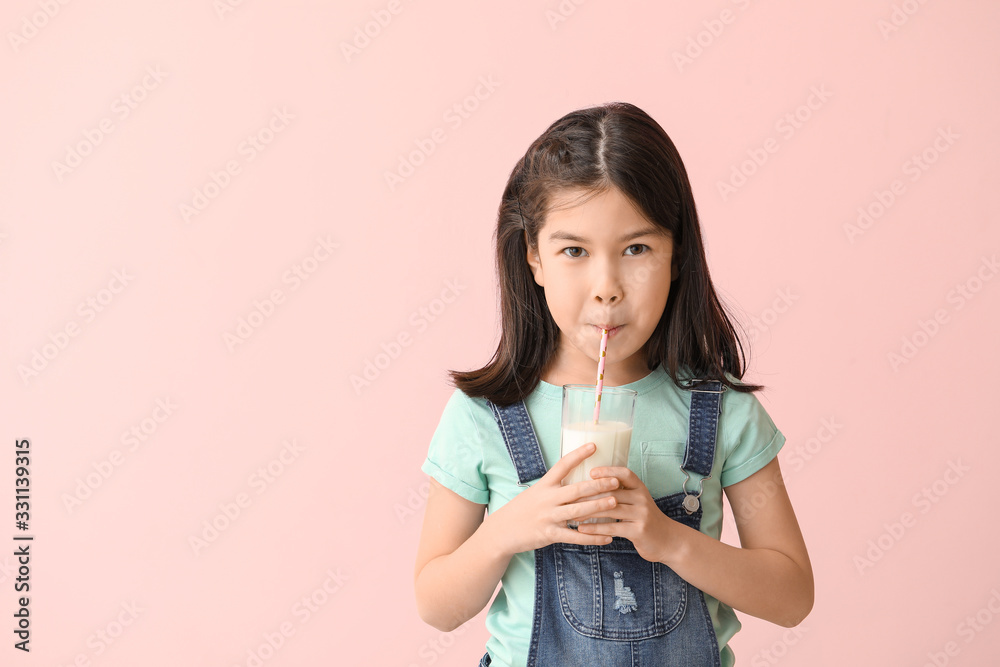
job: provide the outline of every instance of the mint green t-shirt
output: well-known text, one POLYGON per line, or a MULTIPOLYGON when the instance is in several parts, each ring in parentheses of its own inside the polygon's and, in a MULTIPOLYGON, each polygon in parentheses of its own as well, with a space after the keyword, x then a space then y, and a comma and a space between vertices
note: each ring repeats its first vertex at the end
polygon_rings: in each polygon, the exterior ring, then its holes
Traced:
MULTIPOLYGON (((494 417, 484 398, 471 398, 456 388, 445 407, 421 470, 454 492, 475 503, 485 504, 492 515, 526 487, 517 486, 517 474, 494 417)), ((682 491, 684 475, 679 468, 685 453, 691 393, 677 387, 661 365, 644 378, 623 386, 638 391, 628 467, 637 473, 654 498, 682 491)), ((703 515, 700 531, 719 540, 722 527, 722 488, 745 479, 775 458, 785 441, 755 395, 728 390, 723 393, 712 474, 705 481, 702 497, 703 515)), ((534 606, 534 550, 515 554, 501 579, 501 587, 487 613, 486 626, 491 635, 486 645, 494 667, 523 667, 527 661, 534 606)), ((560 459, 561 387, 542 381, 524 401, 548 470, 560 459)), ((732 608, 705 594, 705 598, 718 640, 722 667, 732 667, 736 659, 727 642, 742 627, 732 608)), ((687 490, 697 492, 699 477, 693 473, 687 490)))

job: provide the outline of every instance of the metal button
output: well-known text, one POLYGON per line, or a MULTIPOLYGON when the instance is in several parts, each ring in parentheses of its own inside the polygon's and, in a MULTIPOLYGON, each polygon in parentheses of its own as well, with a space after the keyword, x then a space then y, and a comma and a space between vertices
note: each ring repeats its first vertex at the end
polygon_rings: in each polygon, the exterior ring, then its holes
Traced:
POLYGON ((700 502, 697 496, 693 495, 686 495, 683 501, 683 506, 685 510, 689 514, 691 514, 698 510, 700 506, 700 502))

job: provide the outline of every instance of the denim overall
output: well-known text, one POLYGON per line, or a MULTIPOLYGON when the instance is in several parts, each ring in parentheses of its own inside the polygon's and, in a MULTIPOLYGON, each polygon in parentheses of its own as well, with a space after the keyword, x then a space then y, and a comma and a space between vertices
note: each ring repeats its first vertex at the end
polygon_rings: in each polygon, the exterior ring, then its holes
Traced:
MULTIPOLYGON (((639 555, 630 540, 615 536, 608 545, 551 544, 534 551, 536 580, 533 621, 527 667, 577 667, 593 665, 604 667, 720 667, 720 657, 717 638, 702 592, 678 576, 672 569, 661 563, 647 561, 639 555)), ((698 531, 703 511, 697 495, 685 493, 689 472, 709 478, 714 459, 718 419, 724 387, 718 381, 702 382, 692 391, 688 437, 682 469, 688 476, 681 492, 653 499, 660 510, 671 518, 698 531)), ((503 408, 488 401, 502 434, 522 486, 544 475, 547 470, 523 400, 503 408)), ((491 660, 488 651, 479 662, 480 667, 489 667, 491 660)))

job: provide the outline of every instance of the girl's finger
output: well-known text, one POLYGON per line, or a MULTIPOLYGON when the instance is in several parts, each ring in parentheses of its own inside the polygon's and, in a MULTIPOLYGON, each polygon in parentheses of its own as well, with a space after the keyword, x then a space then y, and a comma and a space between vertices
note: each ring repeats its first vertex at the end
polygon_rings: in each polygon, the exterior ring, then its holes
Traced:
POLYGON ((600 468, 593 468, 590 473, 592 478, 613 478, 619 480, 623 488, 634 488, 636 482, 640 481, 638 477, 634 472, 627 468, 621 467, 604 467, 600 468))
POLYGON ((593 443, 587 443, 569 452, 553 465, 547 474, 551 474, 561 480, 569 473, 570 469, 579 464, 585 459, 596 451, 596 445, 593 443))
POLYGON ((612 510, 617 507, 617 502, 614 496, 608 496, 599 499, 582 502, 573 507, 577 507, 574 518, 593 518, 599 516, 606 515, 607 511, 612 510))
POLYGON ((596 534, 590 534, 567 528, 568 535, 562 541, 567 543, 587 545, 602 545, 609 544, 612 540, 611 536, 596 534))
POLYGON ((560 511, 555 516, 557 521, 561 523, 572 520, 576 521, 580 519, 589 517, 595 513, 614 507, 614 500, 611 496, 598 499, 559 506, 560 511))
POLYGON ((574 503, 581 499, 608 493, 619 488, 617 480, 610 478, 603 478, 605 479, 586 481, 568 485, 563 487, 559 491, 560 494, 559 499, 561 504, 574 503))

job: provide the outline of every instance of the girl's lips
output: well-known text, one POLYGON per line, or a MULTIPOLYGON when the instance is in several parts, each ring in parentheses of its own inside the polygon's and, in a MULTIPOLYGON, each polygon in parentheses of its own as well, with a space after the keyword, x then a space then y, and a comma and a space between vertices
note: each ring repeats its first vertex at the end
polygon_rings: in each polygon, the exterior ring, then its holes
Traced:
MULTIPOLYGON (((609 338, 615 336, 621 329, 624 325, 619 325, 619 326, 609 329, 609 338)), ((595 330, 599 334, 603 335, 603 327, 596 325, 591 325, 595 330)))

